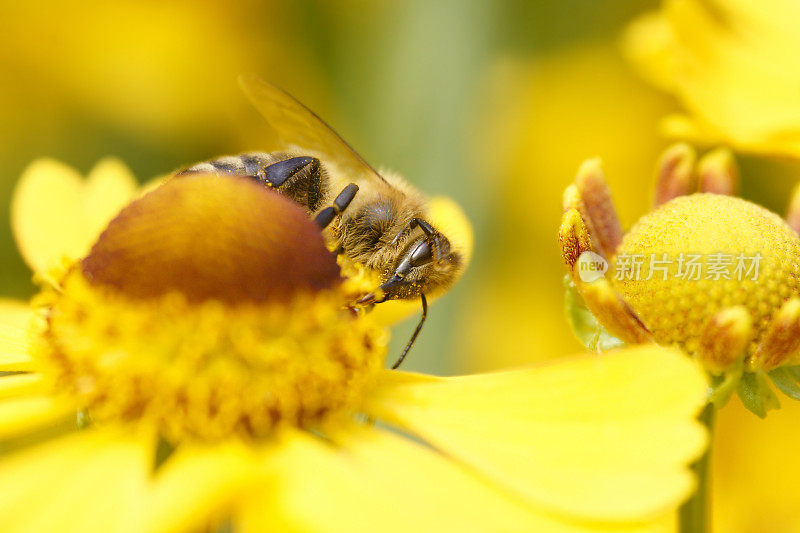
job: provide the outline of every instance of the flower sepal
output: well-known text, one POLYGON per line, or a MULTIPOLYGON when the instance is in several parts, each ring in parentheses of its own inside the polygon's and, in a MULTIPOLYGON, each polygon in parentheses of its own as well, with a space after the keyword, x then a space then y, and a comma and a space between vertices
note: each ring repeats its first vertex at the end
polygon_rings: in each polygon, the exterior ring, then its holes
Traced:
POLYGON ((769 371, 769 376, 773 383, 786 395, 795 400, 800 400, 800 366, 782 366, 769 371))
POLYGON ((768 411, 780 408, 780 403, 777 396, 770 387, 765 373, 761 370, 754 372, 746 372, 742 375, 737 388, 737 393, 743 404, 747 409, 761 418, 765 418, 768 411))
POLYGON ((730 398, 737 389, 743 373, 743 360, 740 360, 737 364, 733 365, 727 372, 719 374, 711 374, 710 379, 710 390, 708 398, 709 403, 713 404, 716 409, 719 409, 726 405, 730 398))
POLYGON ((565 295, 565 308, 568 321, 575 335, 579 341, 586 349, 596 352, 601 352, 625 346, 624 342, 611 334, 603 327, 587 307, 574 282, 568 274, 564 277, 565 295))

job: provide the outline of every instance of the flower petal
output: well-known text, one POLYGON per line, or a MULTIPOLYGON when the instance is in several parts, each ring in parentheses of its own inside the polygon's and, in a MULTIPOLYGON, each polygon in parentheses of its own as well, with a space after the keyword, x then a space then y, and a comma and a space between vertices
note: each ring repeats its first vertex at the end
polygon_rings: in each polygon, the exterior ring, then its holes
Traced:
MULTIPOLYGON (((69 403, 50 396, 40 395, 42 396, 27 396, 0 402, 0 439, 12 437, 48 425, 54 424, 70 416, 76 416, 75 407, 69 403)), ((0 378, 1 381, 9 378, 0 378)))
POLYGON ((29 353, 29 346, 28 327, 33 317, 33 311, 27 303, 20 301, 0 299, 0 371, 23 371, 30 370, 34 364, 29 353))
POLYGON ((43 272, 64 254, 77 258, 85 248, 80 231, 80 192, 82 180, 79 174, 73 169, 53 160, 42 159, 33 163, 26 169, 17 185, 12 201, 11 216, 12 226, 19 250, 27 263, 34 271, 43 272))
POLYGON ((27 374, 20 374, 0 376, 0 400, 22 396, 41 393, 47 391, 47 383, 41 374, 25 373, 27 374))
POLYGON ((428 206, 430 222, 449 239, 452 248, 461 252, 465 266, 471 261, 474 245, 474 233, 468 218, 461 207, 452 199, 442 196, 438 196, 430 199, 428 206))
POLYGON ((112 218, 128 203, 136 196, 139 188, 137 181, 126 165, 118 159, 109 157, 101 160, 92 168, 85 182, 82 201, 82 207, 85 214, 85 235, 90 246, 96 238, 112 218))
POLYGON ((240 445, 229 444, 209 447, 191 447, 179 448, 158 471, 151 490, 143 504, 147 517, 135 531, 140 532, 200 531, 210 520, 229 508, 233 499, 253 484, 253 478, 259 474, 253 455, 240 445))
MULTIPOLYGON (((337 441, 342 447, 334 447, 303 434, 294 433, 284 442, 281 450, 270 455, 268 460, 275 477, 268 489, 253 491, 236 524, 245 532, 280 531, 348 532, 355 531, 374 531, 406 533, 410 531, 517 531, 562 532, 619 531, 615 526, 581 524, 562 520, 555 516, 536 511, 479 479, 449 459, 424 446, 398 435, 378 430, 357 429, 348 435, 339 435, 337 441)), ((650 531, 649 525, 624 531, 650 531)))
POLYGON ((415 300, 391 300, 376 305, 370 313, 370 316, 380 325, 387 327, 400 323, 410 318, 412 315, 421 313, 421 302, 416 298, 415 300))
POLYGON ((5 325, 19 329, 27 329, 33 316, 33 311, 30 305, 25 301, 0 298, 0 324, 5 325))
POLYGON ((704 144, 727 144, 741 151, 796 157, 800 151, 800 107, 797 96, 798 76, 798 58, 794 52, 800 43, 793 21, 800 15, 797 2, 782 0, 750 1, 722 1, 711 4, 697 0, 675 0, 664 2, 658 12, 646 14, 630 25, 624 40, 624 49, 634 64, 653 83, 675 95, 689 114, 666 126, 666 133, 697 137, 704 144))
POLYGON ((371 415, 388 420, 413 433, 540 506, 576 517, 616 520, 640 519, 673 509, 691 490, 693 482, 685 465, 701 453, 707 438, 694 417, 705 399, 706 382, 694 364, 677 351, 643 346, 595 356, 575 358, 535 368, 501 373, 415 382, 411 377, 389 372, 366 408, 371 415))
POLYGON ((51 159, 40 159, 31 164, 24 172, 16 188, 12 202, 11 217, 14 234, 21 254, 30 267, 36 272, 45 275, 50 268, 58 265, 64 256, 76 259, 85 255, 105 224, 132 198, 136 191, 136 182, 123 164, 113 159, 106 159, 96 165, 85 182, 74 169, 51 159))
POLYGON ((116 432, 92 430, 73 434, 10 456, 0 466, 0 514, 3 518, 3 531, 11 533, 20 531, 101 532, 131 530, 131 520, 149 473, 151 443, 144 439, 119 436, 116 432))

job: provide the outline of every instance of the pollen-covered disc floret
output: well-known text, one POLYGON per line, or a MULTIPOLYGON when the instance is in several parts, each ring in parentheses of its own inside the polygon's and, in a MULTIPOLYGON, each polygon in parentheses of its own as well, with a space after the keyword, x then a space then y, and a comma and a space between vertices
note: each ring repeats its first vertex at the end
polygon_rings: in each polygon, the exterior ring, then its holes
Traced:
POLYGON ((286 199, 243 178, 196 177, 176 179, 128 206, 108 227, 88 257, 68 271, 58 288, 46 289, 39 298, 44 327, 36 353, 42 365, 52 370, 57 390, 74 397, 94 423, 151 421, 170 442, 186 439, 216 440, 235 434, 259 438, 268 436, 278 424, 317 428, 332 416, 348 416, 358 411, 362 397, 373 385, 385 358, 386 332, 367 317, 347 309, 347 282, 342 283, 335 259, 325 248, 318 230, 299 208, 286 199), (138 264, 124 265, 134 257, 138 264))
POLYGON ((786 300, 800 293, 800 238, 780 217, 764 208, 739 198, 715 194, 696 194, 689 196, 680 196, 662 205, 640 219, 625 236, 617 251, 614 285, 658 343, 679 344, 692 354, 696 354, 706 319, 724 308, 741 305, 747 309, 752 319, 753 331, 747 351, 751 357, 775 314, 786 300), (637 260, 642 270, 635 273, 637 260))

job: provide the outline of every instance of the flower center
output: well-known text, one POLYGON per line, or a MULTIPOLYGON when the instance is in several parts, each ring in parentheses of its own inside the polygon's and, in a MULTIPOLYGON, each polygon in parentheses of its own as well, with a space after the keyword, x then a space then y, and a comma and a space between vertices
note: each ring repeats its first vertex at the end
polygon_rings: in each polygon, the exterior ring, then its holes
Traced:
POLYGON ((36 354, 55 377, 56 390, 74 396, 96 422, 148 420, 170 441, 192 438, 214 440, 235 434, 264 437, 281 423, 307 427, 318 425, 331 415, 357 412, 362 397, 372 385, 385 357, 386 333, 366 317, 355 317, 341 309, 341 293, 336 290, 295 298, 290 304, 233 306, 215 301, 197 304, 176 293, 148 301, 133 301, 108 290, 91 286, 79 271, 73 271, 63 280, 63 293, 49 295, 47 326, 36 354))
POLYGON ((775 214, 757 205, 735 197, 711 194, 696 194, 676 198, 641 218, 624 238, 614 259, 614 284, 658 342, 665 344, 677 343, 695 355, 705 320, 724 307, 743 305, 752 316, 755 333, 749 346, 750 355, 779 308, 790 296, 800 294, 800 237, 775 214))
POLYGON ((347 309, 353 282, 342 282, 334 256, 326 250, 320 233, 303 211, 290 201, 240 178, 177 178, 129 205, 112 221, 87 258, 70 269, 57 288, 45 288, 37 300, 45 320, 34 351, 45 372, 49 371, 58 391, 73 396, 95 423, 145 421, 171 443, 191 439, 214 441, 234 434, 263 439, 281 424, 317 428, 335 416, 353 416, 383 366, 388 334, 368 317, 347 309))

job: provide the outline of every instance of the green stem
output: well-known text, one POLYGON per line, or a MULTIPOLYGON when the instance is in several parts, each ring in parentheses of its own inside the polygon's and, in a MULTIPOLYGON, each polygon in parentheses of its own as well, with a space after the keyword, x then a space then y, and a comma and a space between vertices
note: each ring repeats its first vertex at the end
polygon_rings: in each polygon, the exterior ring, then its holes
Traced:
POLYGON ((680 533, 708 533, 710 529, 710 467, 711 445, 713 438, 714 419, 716 410, 712 404, 708 404, 699 416, 699 421, 705 425, 709 434, 709 446, 704 454, 692 467, 697 479, 697 489, 693 495, 680 509, 680 533))

